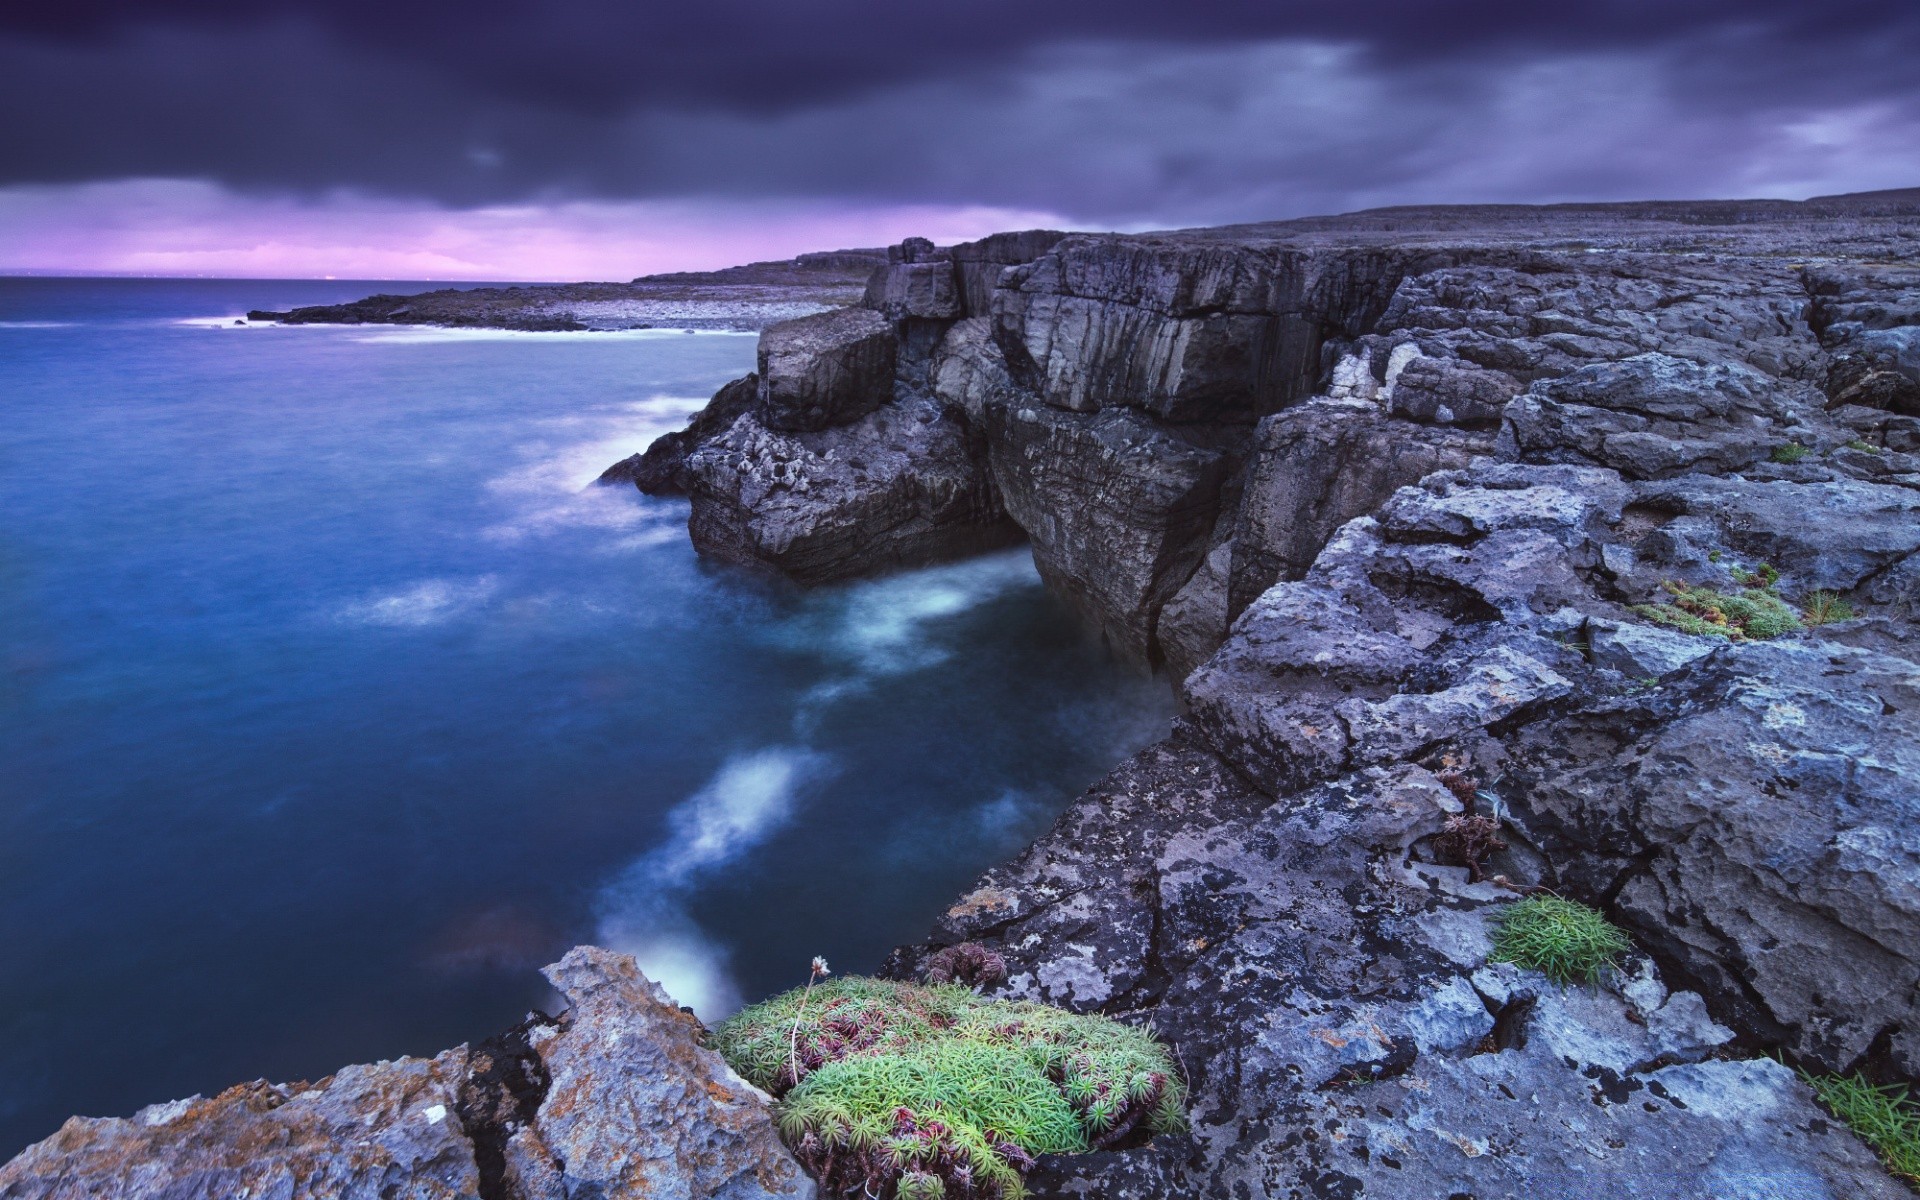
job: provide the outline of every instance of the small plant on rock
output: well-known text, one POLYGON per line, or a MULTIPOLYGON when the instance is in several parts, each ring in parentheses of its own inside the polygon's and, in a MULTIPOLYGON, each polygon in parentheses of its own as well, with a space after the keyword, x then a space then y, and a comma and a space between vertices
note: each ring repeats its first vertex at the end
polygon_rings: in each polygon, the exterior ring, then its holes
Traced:
MULTIPOLYGON (((1733 595, 1702 586, 1691 586, 1669 581, 1662 585, 1672 598, 1669 602, 1633 606, 1633 611, 1646 618, 1691 634, 1722 637, 1734 641, 1767 639, 1803 627, 1793 609, 1767 585, 1747 587, 1733 595)), ((1746 579, 1758 581, 1763 576, 1751 572, 1746 579)))
POLYGON ((1800 462, 1813 452, 1808 447, 1796 442, 1788 442, 1774 448, 1770 456, 1772 462, 1782 464, 1790 464, 1800 462))
POLYGON ((1540 971, 1560 983, 1597 981, 1602 969, 1612 965, 1632 947, 1628 937, 1594 908, 1556 896, 1544 894, 1529 897, 1505 908, 1496 918, 1493 959, 1540 971))
POLYGON ((965 942, 936 951, 928 960, 925 977, 930 984, 960 984, 971 988, 977 992, 1005 981, 1008 976, 1007 966, 1002 956, 975 942, 965 942))
POLYGON ((1855 613, 1851 605, 1834 592, 1821 590, 1809 594, 1803 610, 1803 622, 1810 627, 1817 627, 1852 619, 1855 613))
POLYGON ((1920 1184, 1920 1108, 1909 1100, 1906 1088, 1897 1086, 1877 1087, 1861 1076, 1815 1075, 1802 1072, 1802 1076, 1815 1091, 1819 1101, 1874 1149, 1892 1172, 1913 1183, 1920 1184))
POLYGON ((1882 453, 1882 448, 1874 444, 1861 439, 1854 439, 1844 443, 1844 448, 1876 455, 1882 453))
POLYGON ((917 1200, 1014 1200, 1037 1155, 1113 1148, 1184 1127, 1184 1088, 1172 1054, 1148 1033, 1102 1018, 1026 1002, 992 1001, 955 985, 919 986, 851 976, 818 982, 741 1011, 712 1031, 712 1044, 747 1080, 780 1097, 775 1115, 784 1140, 830 1194, 917 1200))

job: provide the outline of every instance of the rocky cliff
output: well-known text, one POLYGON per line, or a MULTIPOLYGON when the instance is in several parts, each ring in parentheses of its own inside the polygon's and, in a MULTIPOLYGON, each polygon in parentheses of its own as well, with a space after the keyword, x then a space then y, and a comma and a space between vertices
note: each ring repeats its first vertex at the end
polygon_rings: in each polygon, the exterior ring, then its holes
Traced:
MULTIPOLYGON (((1104 1196, 1892 1195, 1901 1192, 1783 1064, 1908 1081, 1920 1074, 1920 696, 1913 627, 1920 582, 1920 192, 1803 203, 1434 210, 1151 236, 1023 235, 944 250, 907 242, 869 285, 864 310, 892 324, 896 367, 886 388, 822 355, 847 418, 788 433, 764 395, 696 445, 663 448, 693 499, 692 536, 705 553, 820 580, 941 557, 1017 526, 1047 582, 1121 653, 1177 679, 1187 710, 1170 740, 1116 770, 1022 858, 993 871, 892 968, 910 975, 933 949, 974 940, 1007 958, 1013 993, 1151 1023, 1181 1047, 1198 1104, 1193 1139, 1043 1168, 1038 1190, 1104 1196), (1633 935, 1637 955, 1599 989, 1569 992, 1489 958, 1488 915, 1541 887, 1601 906, 1633 935), (1771 638, 1649 616, 1678 586, 1738 592, 1760 585, 1795 626, 1771 638), (1470 810, 1495 822, 1506 845, 1483 864, 1449 832, 1470 810), (918 484, 966 502, 930 505, 918 484)), ((764 338, 773 351, 807 331, 776 326, 764 338)))
MULTIPOLYGON (((613 480, 692 497, 691 536, 704 553, 817 583, 1027 539, 1044 579, 1122 654, 1177 681, 1185 709, 1168 738, 1117 767, 1022 856, 989 872, 887 970, 911 977, 942 947, 980 942, 1006 961, 1008 993, 1150 1024, 1177 1050, 1191 1083, 1193 1133, 1124 1151, 1042 1161, 1030 1181, 1036 1195, 1095 1197, 1888 1197, 1906 1194, 1791 1069, 1920 1078, 1920 191, 1815 201, 1399 210, 1279 224, 1137 236, 1017 233, 950 248, 909 240, 873 273, 860 305, 767 328, 755 373, 726 386, 690 427, 608 473, 613 480), (1542 889, 1598 906, 1630 934, 1636 950, 1586 988, 1491 959, 1491 917, 1542 889)), ((275 1195, 527 1197, 806 1195, 758 1100, 697 1045, 691 1023, 617 957, 582 950, 551 970, 574 1007, 486 1045, 148 1110, 129 1121, 77 1120, 0 1171, 0 1197, 230 1194, 291 1178, 275 1195)))

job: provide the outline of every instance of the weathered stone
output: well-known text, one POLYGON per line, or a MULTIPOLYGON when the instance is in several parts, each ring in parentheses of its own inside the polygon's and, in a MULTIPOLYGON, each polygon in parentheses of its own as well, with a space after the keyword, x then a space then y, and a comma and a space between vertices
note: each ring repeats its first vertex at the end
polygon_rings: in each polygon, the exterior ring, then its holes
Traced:
POLYGON ((1180 590, 1163 606, 1155 626, 1155 638, 1168 674, 1175 679, 1183 679, 1222 644, 1230 624, 1228 596, 1233 547, 1229 540, 1213 547, 1180 590))
POLYGON ((899 566, 920 565, 1012 543, 1021 532, 1006 519, 985 464, 985 451, 971 432, 930 399, 913 399, 887 405, 849 424, 817 432, 790 434, 768 430, 750 414, 688 456, 687 467, 693 504, 689 527, 694 544, 704 555, 749 566, 772 567, 805 584, 844 579, 899 566))
POLYGON ((276 1197, 292 1200, 454 1200, 478 1195, 480 1177, 472 1145, 458 1115, 459 1090, 468 1062, 464 1048, 427 1060, 411 1058, 346 1068, 316 1084, 244 1083, 207 1100, 199 1097, 144 1108, 130 1119, 74 1119, 0 1169, 0 1195, 12 1200, 193 1200, 246 1196, 276 1197))
POLYGON ((1491 437, 1392 420, 1371 403, 1314 400, 1262 419, 1257 429, 1235 525, 1229 611, 1236 615, 1276 581, 1301 578, 1333 532, 1352 518, 1369 514, 1397 490, 1435 471, 1465 466, 1472 456, 1491 448, 1491 437))
POLYGON ((892 263, 877 270, 867 288, 864 305, 893 321, 916 319, 945 320, 959 318, 963 313, 962 297, 954 263, 943 258, 926 261, 892 263))
POLYGON ((762 332, 758 350, 759 393, 756 414, 767 428, 782 432, 817 431, 856 420, 894 398, 895 339, 892 325, 880 314, 865 308, 847 308, 776 324, 762 332))
POLYGON ((1844 479, 1809 484, 1689 475, 1666 482, 1644 484, 1637 492, 1636 504, 1645 510, 1693 518, 1697 537, 1731 549, 1732 557, 1752 567, 1764 561, 1780 571, 1782 592, 1797 599, 1816 589, 1845 593, 1872 582, 1920 551, 1920 490, 1844 479))
POLYGON ((1519 389, 1515 379, 1505 374, 1478 367, 1459 358, 1436 358, 1419 355, 1408 361, 1395 378, 1388 396, 1394 415, 1424 422, 1488 429, 1497 425, 1506 406, 1519 389))
POLYGON ((968 317, 986 317, 991 315, 993 294, 1006 268, 1033 261, 1049 251, 1065 237, 1063 232, 1045 230, 1028 230, 994 234, 982 239, 953 246, 949 252, 960 277, 964 314, 968 317))
POLYGON ((765 1095, 737 1076, 718 1054, 703 1047, 700 1023, 639 971, 632 958, 593 947, 578 947, 544 973, 571 1003, 560 1027, 535 1042, 551 1082, 523 1149, 530 1158, 546 1157, 568 1200, 753 1200, 760 1197, 813 1197, 816 1188, 778 1138, 765 1095))
POLYGON ((645 451, 620 461, 607 469, 596 481, 601 484, 626 483, 649 495, 684 495, 691 489, 691 478, 686 467, 686 457, 703 443, 723 434, 740 416, 752 410, 757 401, 759 377, 752 373, 724 385, 684 429, 658 437, 645 451))
MULTIPOLYGON (((1509 797, 1529 833, 1582 892, 1614 894, 1637 939, 1699 984, 1748 1032, 1831 1069, 1850 1069, 1880 1041, 1910 1029, 1920 1004, 1920 806, 1910 782, 1920 771, 1920 670, 1910 661, 1820 642, 1764 642, 1725 646, 1635 705, 1570 717, 1520 735, 1509 797)), ((1885 1051, 1903 1076, 1920 1075, 1920 1059, 1897 1047, 1885 1051)))
MULTIPOLYGON (((1488 961, 1490 917, 1509 896, 1423 858, 1421 845, 1460 804, 1435 777, 1417 768, 1375 769, 1268 804, 1179 733, 1116 769, 1022 858, 993 871, 940 922, 933 944, 985 940, 1009 961, 1008 993, 1149 1023, 1174 1045, 1192 1084, 1193 1133, 1128 1152, 1044 1159, 1030 1181, 1035 1197, 1326 1195, 1404 1198, 1576 1193, 1713 1200, 1740 1194, 1749 1173, 1817 1197, 1895 1197, 1902 1193, 1863 1147, 1821 1114, 1792 1072, 1769 1060, 1714 1061, 1729 1037, 1687 992, 1670 993, 1643 958, 1596 989, 1558 987, 1536 973, 1488 961)), ((902 951, 893 968, 905 972, 925 947, 902 951)))
POLYGON ((1592 661, 1598 666, 1619 672, 1631 679, 1641 681, 1663 677, 1708 655, 1715 649, 1715 639, 1693 636, 1647 624, 1594 620, 1587 625, 1592 661))
POLYGON ((1080 611, 1120 654, 1144 664, 1156 657, 1150 634, 1160 609, 1189 578, 1206 551, 1208 534, 1214 525, 1228 464, 1221 453, 1182 442, 1125 409, 1085 415, 1041 406, 994 408, 986 419, 992 473, 1007 512, 1032 540, 1037 568, 1054 590, 1080 611))

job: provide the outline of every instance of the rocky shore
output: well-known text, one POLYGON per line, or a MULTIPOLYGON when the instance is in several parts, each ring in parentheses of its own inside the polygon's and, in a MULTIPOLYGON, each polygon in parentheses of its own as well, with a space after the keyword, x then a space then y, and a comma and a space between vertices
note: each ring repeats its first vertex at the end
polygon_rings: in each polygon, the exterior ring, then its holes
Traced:
MULTIPOLYGON (((1347 217, 1151 235, 1006 234, 946 249, 915 239, 892 249, 856 305, 767 327, 755 373, 726 386, 689 429, 610 469, 609 481, 691 496, 690 534, 702 553, 815 583, 943 559, 1024 537, 1046 582, 1122 655, 1175 680, 1185 705, 1168 738, 1115 768, 1019 858, 991 870, 886 971, 913 978, 942 947, 978 942, 1006 961, 1005 993, 1151 1025, 1179 1054, 1191 1092, 1192 1132, 1130 1150, 1042 1160, 1028 1183, 1040 1197, 1893 1197, 1908 1194, 1796 1071, 1920 1079, 1920 190, 1810 201, 1390 210, 1347 217), (1636 948, 1589 987, 1492 960, 1491 917, 1543 889, 1602 908, 1636 948), (1744 625, 1704 597, 1764 606, 1772 623, 1744 625)), ((0 1170, 0 1197, 241 1194, 389 1196, 581 1197, 809 1195, 758 1099, 697 1043, 694 1026, 618 957, 582 949, 550 971, 573 1007, 477 1047, 151 1109, 129 1120, 77 1120, 0 1170)))
POLYGON ((643 276, 628 283, 579 283, 443 289, 414 295, 376 295, 346 304, 302 307, 282 312, 258 310, 246 314, 249 321, 288 324, 391 324, 561 332, 665 327, 754 331, 775 323, 857 302, 872 271, 886 259, 884 250, 851 250, 802 255, 791 261, 758 263, 716 271, 643 276))

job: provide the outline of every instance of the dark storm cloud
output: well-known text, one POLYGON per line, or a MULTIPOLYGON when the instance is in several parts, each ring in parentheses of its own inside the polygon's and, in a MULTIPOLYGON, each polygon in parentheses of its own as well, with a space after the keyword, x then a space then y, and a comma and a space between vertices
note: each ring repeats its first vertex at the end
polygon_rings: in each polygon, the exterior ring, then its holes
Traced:
POLYGON ((202 178, 251 189, 354 189, 465 205, 529 197, 780 196, 1028 206, 1109 222, 1224 220, 1410 199, 1531 198, 1739 190, 1871 177, 1872 156, 1920 159, 1920 7, 1911 0, 1706 0, 1702 3, 1472 4, 1143 3, 1138 0, 989 0, 967 4, 809 2, 649 5, 593 0, 557 4, 256 0, 238 17, 230 3, 13 0, 0 22, 0 184, 150 176, 202 178))

